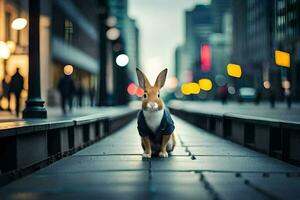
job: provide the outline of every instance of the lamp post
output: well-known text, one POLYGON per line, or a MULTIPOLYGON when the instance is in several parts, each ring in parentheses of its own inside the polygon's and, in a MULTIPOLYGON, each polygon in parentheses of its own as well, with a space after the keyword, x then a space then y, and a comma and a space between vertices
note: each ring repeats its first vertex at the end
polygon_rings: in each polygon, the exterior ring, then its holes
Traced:
POLYGON ((44 106, 44 102, 41 98, 40 75, 40 59, 39 36, 39 28, 40 6, 40 0, 29 0, 29 71, 28 94, 28 98, 26 102, 26 107, 23 113, 23 118, 47 118, 47 112, 44 106))
POLYGON ((108 13, 107 2, 106 0, 102 0, 104 1, 100 1, 100 14, 99 19, 100 17, 99 30, 99 37, 100 43, 99 47, 100 63, 100 74, 99 87, 98 100, 97 105, 100 106, 104 106, 108 104, 107 99, 108 95, 107 88, 107 76, 106 78, 107 72, 107 44, 106 33, 107 29, 106 22, 108 13))

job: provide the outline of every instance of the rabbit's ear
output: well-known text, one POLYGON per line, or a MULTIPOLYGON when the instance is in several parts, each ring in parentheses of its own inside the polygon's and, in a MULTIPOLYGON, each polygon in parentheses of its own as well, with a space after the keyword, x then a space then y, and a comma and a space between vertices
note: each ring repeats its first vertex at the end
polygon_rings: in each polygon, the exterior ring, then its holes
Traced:
POLYGON ((146 88, 149 88, 151 86, 150 83, 147 78, 142 71, 137 68, 136 67, 136 71, 138 79, 139 85, 142 89, 146 90, 146 88))
POLYGON ((166 80, 167 72, 168 72, 167 68, 165 69, 159 73, 159 74, 156 80, 155 85, 156 87, 160 89, 161 88, 164 86, 166 80))

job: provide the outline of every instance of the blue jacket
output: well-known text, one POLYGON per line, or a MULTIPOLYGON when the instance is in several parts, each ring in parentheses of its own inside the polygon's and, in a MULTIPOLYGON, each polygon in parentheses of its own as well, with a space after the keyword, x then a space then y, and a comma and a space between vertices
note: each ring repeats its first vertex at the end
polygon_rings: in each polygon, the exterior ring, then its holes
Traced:
POLYGON ((138 131, 140 136, 143 137, 149 136, 150 140, 154 141, 155 142, 161 142, 162 136, 163 135, 168 135, 172 134, 175 128, 174 123, 174 122, 171 117, 171 115, 168 109, 164 109, 164 112, 162 120, 160 125, 154 134, 151 129, 150 129, 146 123, 144 115, 142 109, 140 112, 139 110, 137 124, 138 131))

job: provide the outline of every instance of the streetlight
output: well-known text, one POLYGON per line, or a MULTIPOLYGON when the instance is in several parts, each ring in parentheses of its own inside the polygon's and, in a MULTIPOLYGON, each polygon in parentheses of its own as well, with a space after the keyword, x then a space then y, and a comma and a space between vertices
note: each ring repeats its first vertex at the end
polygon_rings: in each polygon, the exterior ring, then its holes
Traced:
POLYGON ((129 62, 129 59, 127 55, 125 54, 121 54, 117 56, 116 61, 117 65, 121 67, 122 67, 126 66, 129 62))
POLYGON ((25 28, 27 24, 27 20, 24 18, 17 18, 12 22, 11 27, 15 30, 21 30, 25 28))

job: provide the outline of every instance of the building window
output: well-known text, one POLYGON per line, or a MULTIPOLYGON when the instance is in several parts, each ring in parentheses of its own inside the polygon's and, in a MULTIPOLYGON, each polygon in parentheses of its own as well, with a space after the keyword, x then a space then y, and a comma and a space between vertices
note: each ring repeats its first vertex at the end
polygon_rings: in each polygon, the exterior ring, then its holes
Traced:
POLYGON ((64 25, 64 38, 66 42, 70 44, 72 43, 73 35, 73 24, 70 20, 66 19, 64 25))

